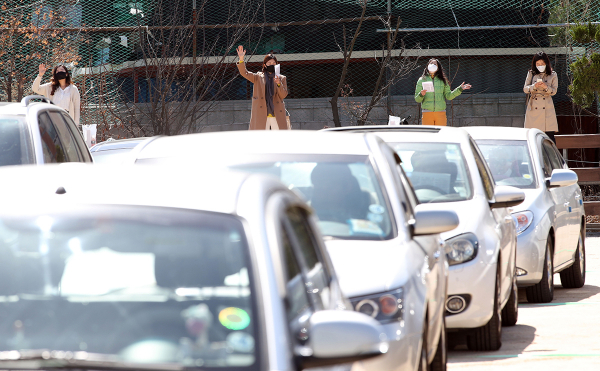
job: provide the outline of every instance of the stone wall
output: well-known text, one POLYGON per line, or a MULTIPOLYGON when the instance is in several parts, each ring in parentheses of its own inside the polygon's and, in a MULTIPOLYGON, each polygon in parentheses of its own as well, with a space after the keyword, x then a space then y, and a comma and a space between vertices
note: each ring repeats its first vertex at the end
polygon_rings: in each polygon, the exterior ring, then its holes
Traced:
MULTIPOLYGON (((463 94, 447 104, 448 126, 504 126, 523 127, 525 110, 525 95, 521 93, 493 94, 463 94)), ((331 107, 328 98, 308 98, 306 99, 285 99, 286 106, 289 113, 293 129, 312 130, 322 129, 325 125, 333 126, 331 107)), ((240 101, 226 101, 218 103, 210 113, 199 122, 203 132, 237 130, 247 130, 250 116, 251 101, 247 100, 240 101)), ((397 116, 404 117, 410 115, 409 124, 420 124, 420 111, 419 106, 414 100, 413 96, 392 96, 392 110, 397 116)), ((368 101, 371 97, 358 97, 348 101, 344 99, 340 100, 340 112, 343 126, 355 124, 344 108, 350 105, 360 105, 368 101)), ((387 124, 388 118, 385 102, 373 110, 368 118, 375 124, 387 124)))

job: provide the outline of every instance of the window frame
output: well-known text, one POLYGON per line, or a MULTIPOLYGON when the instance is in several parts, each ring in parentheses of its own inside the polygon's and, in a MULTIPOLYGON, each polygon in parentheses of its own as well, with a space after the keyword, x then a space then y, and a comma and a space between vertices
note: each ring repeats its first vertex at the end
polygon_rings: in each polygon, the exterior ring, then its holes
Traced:
POLYGON ((469 138, 469 143, 471 148, 478 172, 480 176, 484 192, 489 201, 493 201, 495 192, 495 182, 492 175, 490 170, 484 157, 481 153, 475 141, 471 138, 469 138), (489 183, 491 187, 491 195, 488 191, 488 187, 486 186, 486 182, 485 177, 489 183), (481 174, 483 170, 484 174, 481 174))

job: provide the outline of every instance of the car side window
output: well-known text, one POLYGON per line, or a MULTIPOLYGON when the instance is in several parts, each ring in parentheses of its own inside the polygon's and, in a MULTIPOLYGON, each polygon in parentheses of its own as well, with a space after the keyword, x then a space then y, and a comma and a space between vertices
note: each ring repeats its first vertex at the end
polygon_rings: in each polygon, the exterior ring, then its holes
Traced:
POLYGON ((305 267, 305 281, 306 288, 310 296, 313 296, 313 302, 322 308, 328 305, 330 276, 319 252, 319 245, 315 238, 315 233, 311 227, 306 210, 298 207, 289 207, 285 213, 289 228, 289 233, 293 235, 291 242, 298 245, 296 250, 300 256, 300 265, 305 267))
POLYGON ((494 196, 494 183, 493 179, 488 170, 487 165, 485 161, 479 151, 478 147, 470 140, 470 144, 475 160, 478 171, 483 183, 484 188, 486 195, 489 200, 492 200, 494 196))
POLYGON ((305 311, 310 308, 308 297, 300 265, 296 256, 294 253, 291 241, 285 226, 281 225, 281 235, 284 258, 284 263, 286 267, 286 272, 287 310, 288 321, 292 321, 299 316, 305 311))
POLYGON ((48 116, 49 114, 51 120, 58 132, 61 138, 62 143, 65 150, 70 161, 83 161, 83 159, 71 131, 68 127, 66 123, 58 111, 48 111, 48 116))
POLYGON ((558 155, 553 145, 550 141, 546 140, 543 143, 543 147, 545 152, 546 152, 551 164, 553 170, 554 169, 563 169, 563 164, 558 155))
POLYGON ((92 162, 91 156, 86 149, 87 149, 87 146, 82 135, 81 131, 78 130, 76 125, 71 117, 65 112, 61 111, 60 113, 65 121, 68 123, 67 128, 74 128, 71 131, 78 147, 81 151, 81 154, 84 162, 92 162))
POLYGON ((38 122, 40 133, 42 146, 42 150, 45 163, 60 163, 74 161, 69 158, 61 140, 59 133, 50 119, 50 118, 46 112, 42 112, 38 117, 38 122))

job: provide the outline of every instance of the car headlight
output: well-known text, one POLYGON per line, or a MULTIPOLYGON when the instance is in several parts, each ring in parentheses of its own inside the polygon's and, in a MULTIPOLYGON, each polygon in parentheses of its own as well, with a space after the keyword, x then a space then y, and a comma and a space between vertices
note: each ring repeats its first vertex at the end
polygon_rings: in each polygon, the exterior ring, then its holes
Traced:
POLYGON ((448 259, 448 263, 450 266, 467 262, 474 259, 476 257, 479 245, 477 237, 471 233, 466 233, 446 240, 446 254, 448 259))
POLYGON ((404 309, 403 294, 403 289, 398 289, 386 293, 362 297, 356 298, 352 298, 351 301, 355 311, 368 315, 382 323, 386 323, 401 320, 404 309))
POLYGON ((518 235, 524 232, 531 224, 533 220, 533 213, 530 211, 523 211, 521 212, 517 212, 510 214, 514 217, 515 221, 515 225, 517 234, 518 235))

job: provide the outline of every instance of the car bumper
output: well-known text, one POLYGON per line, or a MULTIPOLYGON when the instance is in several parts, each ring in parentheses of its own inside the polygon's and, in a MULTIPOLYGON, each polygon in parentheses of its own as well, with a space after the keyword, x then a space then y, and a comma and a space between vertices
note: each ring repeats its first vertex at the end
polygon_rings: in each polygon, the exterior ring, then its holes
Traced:
POLYGON ((517 283, 519 287, 526 287, 539 283, 542 278, 544 263, 544 258, 546 247, 546 239, 547 233, 542 233, 540 226, 531 226, 517 237, 517 267, 526 271, 526 274, 517 277, 517 283))
POLYGON ((447 329, 475 328, 483 326, 491 319, 493 309, 495 280, 496 276, 496 263, 489 264, 482 260, 477 259, 472 262, 451 266, 449 270, 448 285, 448 297, 455 295, 470 295, 470 301, 465 310, 457 314, 446 314, 446 325, 447 329))
POLYGON ((383 325, 384 330, 389 342, 389 348, 386 354, 374 358, 366 361, 356 362, 352 365, 351 371, 412 371, 417 369, 418 365, 419 345, 421 338, 421 331, 407 331, 404 321, 383 325))

